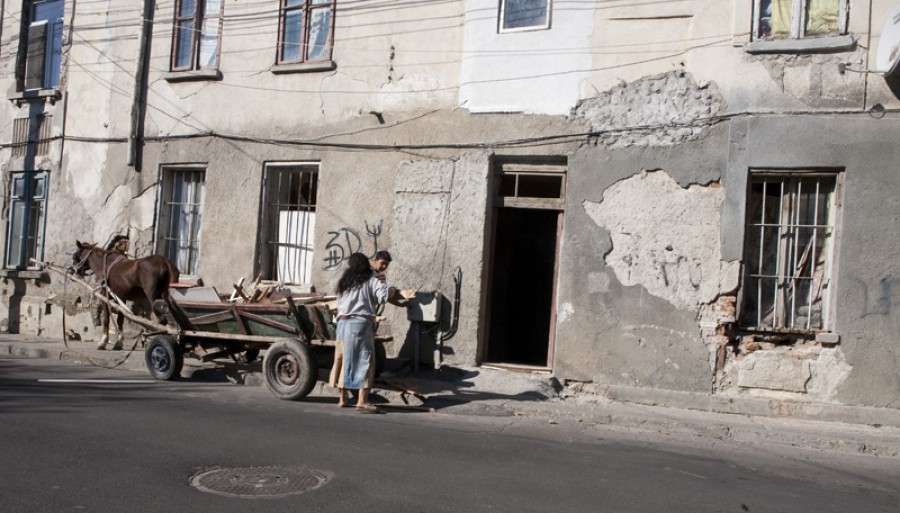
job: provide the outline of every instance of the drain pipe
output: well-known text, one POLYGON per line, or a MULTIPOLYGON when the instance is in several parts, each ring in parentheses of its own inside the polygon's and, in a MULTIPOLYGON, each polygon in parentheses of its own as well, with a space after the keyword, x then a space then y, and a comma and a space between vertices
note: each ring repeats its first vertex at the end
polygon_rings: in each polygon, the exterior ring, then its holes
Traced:
POLYGON ((139 135, 142 131, 141 125, 143 117, 144 103, 144 93, 146 89, 147 71, 147 62, 152 34, 152 23, 154 12, 155 0, 144 0, 143 12, 141 22, 139 46, 134 76, 134 84, 127 152, 127 166, 139 168, 136 164, 137 160, 138 144, 139 135))

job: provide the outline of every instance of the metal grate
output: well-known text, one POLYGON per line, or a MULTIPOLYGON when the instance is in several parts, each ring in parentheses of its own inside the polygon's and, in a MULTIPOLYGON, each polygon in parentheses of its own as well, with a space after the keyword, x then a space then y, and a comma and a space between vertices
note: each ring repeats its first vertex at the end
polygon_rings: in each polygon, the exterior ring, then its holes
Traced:
POLYGON ((286 283, 302 284, 311 283, 316 212, 316 200, 318 184, 318 166, 314 164, 267 165, 266 176, 265 203, 266 207, 264 223, 265 251, 263 258, 263 269, 266 277, 286 283))
POLYGON ((835 226, 835 207, 836 175, 770 175, 755 176, 752 182, 748 220, 748 271, 745 295, 745 312, 741 322, 746 326, 764 330, 822 330, 826 324, 833 241, 835 226))
POLYGON ((29 146, 33 147, 34 156, 41 156, 49 154, 52 121, 52 116, 45 115, 43 116, 28 118, 18 118, 13 121, 13 145, 11 151, 12 157, 23 157, 27 154, 29 146), (31 136, 33 126, 34 137, 31 136))
POLYGON ((161 228, 161 253, 175 262, 182 273, 196 276, 198 269, 203 205, 205 197, 205 169, 169 169, 165 171, 161 228))
POLYGON ((203 471, 190 478, 190 485, 204 492, 231 497, 244 498, 274 498, 299 494, 317 489, 324 485, 330 479, 326 474, 309 469, 297 467, 270 467, 228 468, 222 468, 203 471))

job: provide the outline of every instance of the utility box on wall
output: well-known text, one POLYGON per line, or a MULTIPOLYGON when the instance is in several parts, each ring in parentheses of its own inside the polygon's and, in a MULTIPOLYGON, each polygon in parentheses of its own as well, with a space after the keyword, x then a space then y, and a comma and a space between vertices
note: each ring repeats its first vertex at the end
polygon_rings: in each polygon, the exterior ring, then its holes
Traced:
POLYGON ((410 299, 410 305, 407 311, 407 317, 409 321, 413 322, 436 323, 440 322, 441 303, 442 295, 439 291, 432 291, 428 292, 416 292, 414 297, 410 299))

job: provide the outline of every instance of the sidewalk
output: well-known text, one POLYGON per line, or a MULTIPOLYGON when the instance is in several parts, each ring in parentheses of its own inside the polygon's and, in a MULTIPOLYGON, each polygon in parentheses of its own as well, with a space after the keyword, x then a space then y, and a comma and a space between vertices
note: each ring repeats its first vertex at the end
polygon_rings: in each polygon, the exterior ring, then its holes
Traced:
MULTIPOLYGON (((830 405, 799 405, 794 408, 772 407, 771 401, 760 399, 704 399, 672 392, 606 387, 564 386, 547 376, 480 368, 465 369, 447 368, 437 371, 424 371, 413 377, 401 368, 391 373, 390 365, 373 392, 388 408, 404 408, 448 414, 498 417, 523 416, 546 419, 549 424, 572 422, 630 431, 636 430, 742 442, 759 443, 900 458, 900 412, 889 409, 842 407, 830 405), (828 421, 807 419, 802 416, 824 413, 828 421), (791 417, 777 417, 771 412, 788 413, 791 417)), ((142 347, 132 351, 97 351, 93 342, 68 341, 35 336, 0 334, 0 354, 69 361, 147 373, 142 347)), ((181 379, 229 382, 264 387, 260 362, 247 365, 223 363, 204 363, 186 357, 181 379)), ((336 392, 319 381, 311 396, 337 398, 336 392)))

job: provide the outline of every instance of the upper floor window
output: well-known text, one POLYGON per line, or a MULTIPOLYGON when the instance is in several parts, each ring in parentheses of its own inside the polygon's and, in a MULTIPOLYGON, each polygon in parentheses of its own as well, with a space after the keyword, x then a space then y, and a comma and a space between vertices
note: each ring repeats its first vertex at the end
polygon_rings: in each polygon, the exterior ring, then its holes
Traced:
POLYGON ((26 3, 26 17, 23 21, 23 28, 27 33, 21 39, 19 66, 19 90, 35 90, 56 88, 59 84, 62 43, 64 0, 39 0, 26 3))
POLYGON ((846 34, 847 26, 848 0, 754 0, 754 21, 753 34, 755 40, 790 39, 846 34))
POLYGON ((332 56, 332 47, 334 20, 335 0, 280 0, 279 31, 279 40, 277 60, 277 64, 283 64, 330 60, 332 56))
POLYGON ((222 0, 177 0, 174 24, 171 67, 173 71, 185 71, 203 69, 217 69, 220 50, 220 42, 222 26, 222 0))
POLYGON ((507 31, 529 29, 549 28, 550 20, 550 4, 551 0, 502 0, 500 10, 500 31, 507 31))

